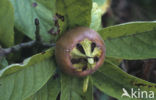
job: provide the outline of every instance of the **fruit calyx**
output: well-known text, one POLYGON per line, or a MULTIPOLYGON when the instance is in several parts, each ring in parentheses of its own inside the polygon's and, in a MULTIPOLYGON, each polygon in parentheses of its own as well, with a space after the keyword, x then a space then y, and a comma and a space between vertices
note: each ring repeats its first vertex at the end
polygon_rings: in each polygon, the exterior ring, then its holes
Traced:
POLYGON ((71 64, 72 63, 74 68, 78 71, 81 71, 93 69, 96 65, 97 60, 98 61, 102 51, 99 47, 96 46, 96 43, 95 43, 91 41, 86 38, 86 39, 83 40, 76 44, 76 47, 73 48, 70 53, 71 60, 71 64))

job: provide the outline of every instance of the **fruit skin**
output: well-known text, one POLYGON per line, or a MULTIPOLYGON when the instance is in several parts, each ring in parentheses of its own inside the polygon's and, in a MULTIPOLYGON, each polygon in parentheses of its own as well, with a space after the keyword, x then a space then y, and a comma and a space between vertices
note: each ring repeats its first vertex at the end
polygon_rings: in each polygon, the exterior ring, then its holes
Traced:
POLYGON ((77 27, 75 28, 70 30, 66 32, 60 37, 56 43, 56 47, 55 52, 56 60, 58 65, 63 71, 64 72, 70 75, 79 76, 79 77, 88 75, 93 73, 94 72, 103 64, 105 56, 105 47, 104 42, 101 38, 98 33, 91 29, 86 27, 77 27), (102 51, 101 55, 98 62, 97 62, 95 67, 93 69, 89 69, 82 71, 77 71, 76 68, 74 68, 71 62, 70 52, 76 45, 76 44, 85 39, 86 39, 86 38, 96 43, 97 47, 99 47, 102 51))

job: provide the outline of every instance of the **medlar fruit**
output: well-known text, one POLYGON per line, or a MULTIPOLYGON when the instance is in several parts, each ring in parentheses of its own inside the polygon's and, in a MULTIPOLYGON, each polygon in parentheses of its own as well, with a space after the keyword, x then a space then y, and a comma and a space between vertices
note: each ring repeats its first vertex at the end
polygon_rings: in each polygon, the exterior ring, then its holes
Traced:
POLYGON ((55 49, 56 60, 61 69, 66 73, 71 75, 80 76, 85 76, 91 74, 97 70, 102 64, 104 60, 105 54, 105 48, 104 43, 100 36, 99 37, 98 33, 91 29, 86 27, 78 27, 68 31, 61 36, 56 43, 56 51, 55 49))

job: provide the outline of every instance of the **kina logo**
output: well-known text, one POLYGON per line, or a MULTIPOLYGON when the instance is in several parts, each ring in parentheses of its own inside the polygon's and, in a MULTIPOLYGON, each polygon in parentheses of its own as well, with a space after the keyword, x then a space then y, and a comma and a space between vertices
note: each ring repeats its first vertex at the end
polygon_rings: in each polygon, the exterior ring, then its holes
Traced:
POLYGON ((142 91, 142 90, 138 88, 138 89, 131 88, 130 92, 129 92, 124 88, 122 88, 123 94, 122 92, 121 98, 125 97, 132 98, 141 98, 141 99, 145 98, 154 99, 155 95, 154 91, 142 91))

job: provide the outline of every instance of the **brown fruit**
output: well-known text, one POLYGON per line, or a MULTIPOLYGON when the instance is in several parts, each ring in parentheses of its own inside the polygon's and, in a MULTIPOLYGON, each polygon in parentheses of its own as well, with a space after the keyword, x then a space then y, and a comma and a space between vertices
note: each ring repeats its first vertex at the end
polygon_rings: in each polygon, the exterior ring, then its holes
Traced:
POLYGON ((60 38, 56 43, 56 51, 55 49, 56 60, 59 67, 66 73, 71 75, 80 76, 85 76, 91 74, 97 70, 102 64, 104 62, 105 52, 105 48, 104 43, 100 36, 99 37, 98 33, 91 29, 86 27, 78 27, 73 29, 72 29, 63 34, 60 38))

